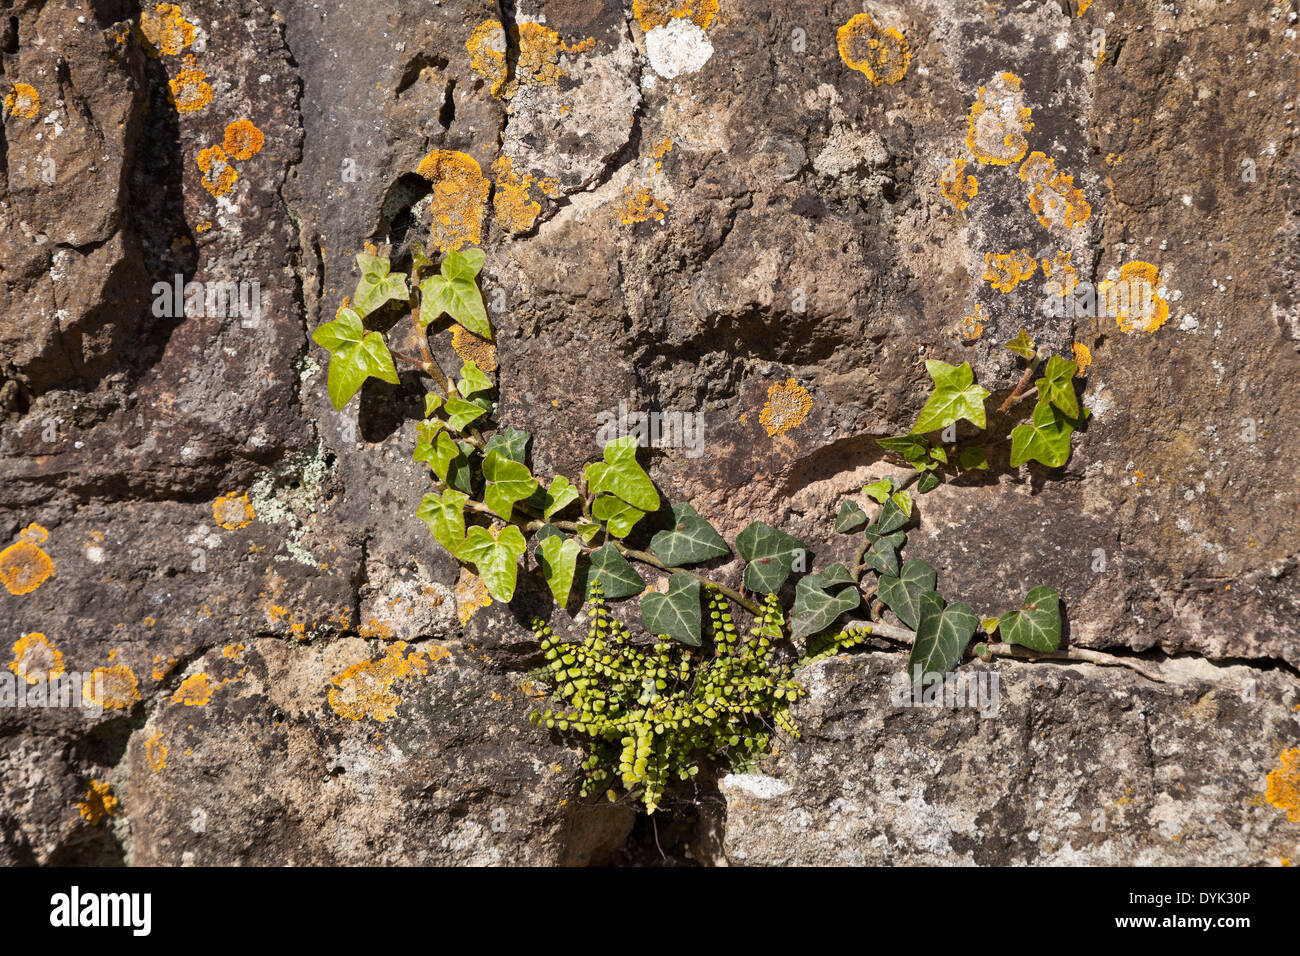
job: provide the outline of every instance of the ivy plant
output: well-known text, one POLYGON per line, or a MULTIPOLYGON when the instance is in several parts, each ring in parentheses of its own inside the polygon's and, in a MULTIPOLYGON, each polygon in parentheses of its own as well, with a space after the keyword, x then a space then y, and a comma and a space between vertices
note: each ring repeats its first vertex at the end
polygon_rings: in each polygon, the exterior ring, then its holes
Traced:
POLYGON ((416 244, 409 275, 392 271, 389 258, 369 249, 356 258, 361 279, 334 319, 317 329, 312 338, 329 352, 328 395, 341 410, 371 377, 396 384, 396 359, 432 381, 415 434, 414 461, 427 467, 430 486, 416 513, 439 545, 479 576, 493 601, 511 602, 521 573, 538 573, 558 606, 585 599, 592 624, 584 642, 562 642, 541 620, 534 623, 556 700, 563 704, 533 716, 549 728, 587 740, 584 793, 631 794, 653 813, 671 784, 697 775, 702 762, 741 770, 769 751, 775 732, 797 733, 788 708, 803 692, 795 679, 799 667, 876 637, 908 647, 908 675, 941 675, 971 656, 1054 654, 1062 638, 1059 594, 1045 585, 1031 588, 1020 607, 981 620, 967 604, 943 598, 933 566, 901 554, 917 509, 911 485, 919 495, 971 471, 990 468, 990 449, 1006 436, 1012 408, 1036 393, 1033 411, 1009 429, 1011 466, 1033 461, 1054 469, 1069 460, 1071 436, 1088 414, 1077 398, 1077 365, 1036 347, 1024 331, 1006 346, 1027 364, 1019 384, 993 413, 968 363, 926 362, 933 387, 911 431, 878 442, 910 471, 874 481, 840 504, 833 523, 846 556, 810 570, 807 543, 761 520, 753 521, 730 543, 687 502, 665 502, 638 459, 636 436, 612 440, 579 474, 544 476, 531 471, 528 431, 496 423, 496 382, 471 361, 450 377, 437 365, 427 339, 445 317, 488 341, 494 334, 478 282, 486 258, 478 248, 448 253, 438 265, 416 244), (393 312, 413 324, 422 354, 414 358, 392 350, 382 326, 394 329, 393 312), (612 616, 607 603, 636 597, 649 644, 612 616), (745 565, 734 587, 708 576, 707 566, 734 559, 745 565), (639 568, 651 568, 667 578, 662 590, 650 589, 639 568), (737 606, 756 621, 744 637, 734 622, 737 606), (626 540, 637 529, 648 551, 626 540))

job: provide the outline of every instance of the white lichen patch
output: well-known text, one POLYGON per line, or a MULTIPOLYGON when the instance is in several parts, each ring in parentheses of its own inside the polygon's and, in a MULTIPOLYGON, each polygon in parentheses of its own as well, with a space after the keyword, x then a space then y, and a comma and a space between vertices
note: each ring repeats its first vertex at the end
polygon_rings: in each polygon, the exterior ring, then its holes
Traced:
POLYGON ((776 778, 762 774, 751 773, 747 774, 728 774, 721 782, 724 787, 734 787, 758 799, 773 799, 784 795, 792 789, 790 784, 776 778))
POLYGON ((713 55, 714 49, 704 30, 686 18, 674 18, 667 23, 649 30, 645 37, 647 54, 653 71, 666 80, 698 72, 713 55))

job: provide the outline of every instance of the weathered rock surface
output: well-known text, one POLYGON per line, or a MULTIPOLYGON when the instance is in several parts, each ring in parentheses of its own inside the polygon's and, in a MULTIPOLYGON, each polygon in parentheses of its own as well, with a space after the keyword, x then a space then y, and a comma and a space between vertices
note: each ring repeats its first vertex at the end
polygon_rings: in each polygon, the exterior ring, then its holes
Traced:
POLYGON ((724 851, 741 862, 1271 862, 1300 853, 1294 819, 1258 795, 1283 749, 1300 745, 1293 709, 1300 657, 1296 382, 1300 375, 1300 159, 1296 149, 1296 15, 1273 3, 1037 2, 1008 7, 961 0, 869 3, 872 17, 906 36, 911 57, 899 82, 877 84, 842 59, 835 36, 862 4, 695 4, 685 19, 650 3, 581 2, 186 0, 175 7, 96 0, 18 0, 3 25, 0 221, 0 549, 26 538, 53 571, 34 590, 0 591, 0 648, 19 670, 58 651, 65 671, 112 676, 105 713, 0 708, 0 860, 7 862, 579 862, 607 860, 631 824, 624 813, 578 806, 575 752, 525 723, 536 647, 522 622, 545 604, 539 582, 525 583, 511 608, 486 608, 412 515, 427 481, 410 456, 421 385, 370 383, 342 415, 328 407, 323 354, 307 338, 354 286, 353 256, 369 241, 401 251, 431 235, 485 247, 484 287, 497 329, 502 421, 532 430, 534 471, 573 474, 594 455, 601 413, 628 408, 701 414, 703 449, 654 448, 644 458, 667 498, 690 501, 729 538, 756 517, 812 541, 819 560, 850 557, 826 532, 840 499, 888 468, 872 438, 908 430, 925 396, 924 358, 967 361, 1000 400, 1019 374, 1003 343, 1021 328, 1058 351, 1085 354, 1089 421, 1065 470, 1010 469, 1004 451, 989 474, 925 496, 907 552, 938 567, 943 590, 987 614, 1013 605, 1033 583, 1062 590, 1072 644, 1163 659, 1168 683, 1150 684, 1123 669, 1004 664, 1001 716, 889 709, 885 655, 822 664, 802 741, 770 762, 769 800, 728 784, 724 851), (1170 316, 1158 329, 1125 332, 1113 317, 1046 318, 1042 273, 999 293, 985 278, 986 256, 1019 250, 1047 263, 1067 252, 1078 279, 1101 284, 1132 260, 1152 263, 1170 316), (1024 166, 979 162, 966 138, 975 101, 1032 115, 974 147, 1042 152, 1086 199, 1090 215, 1070 223, 1034 211, 1024 166), (259 283, 260 310, 158 308, 157 284, 259 283), (963 156, 979 188, 960 210, 944 193, 944 175, 963 156), (339 701, 339 679, 378 681, 382 713, 339 701))

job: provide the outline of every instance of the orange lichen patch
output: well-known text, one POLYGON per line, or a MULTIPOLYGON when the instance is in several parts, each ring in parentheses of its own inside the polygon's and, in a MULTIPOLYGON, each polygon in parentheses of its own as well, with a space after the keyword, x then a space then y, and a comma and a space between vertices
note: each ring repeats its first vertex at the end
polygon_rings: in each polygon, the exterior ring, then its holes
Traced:
POLYGON ((1056 171, 1055 161, 1036 150, 1023 163, 1018 173, 1019 177, 1031 186, 1029 201, 1030 207, 1044 227, 1061 226, 1071 228, 1084 222, 1090 217, 1091 209, 1081 189, 1074 186, 1073 177, 1056 171))
POLYGON ((221 652, 222 656, 229 659, 235 659, 245 648, 241 642, 237 644, 229 644, 224 646, 221 652))
POLYGON ((160 54, 177 55, 187 46, 193 43, 197 36, 197 28, 185 19, 179 7, 173 4, 157 3, 152 13, 147 10, 141 11, 138 29, 146 52, 156 59, 160 54))
POLYGON ((1030 120, 1031 110, 1025 106, 1021 79, 1012 73, 1004 72, 994 77, 987 86, 981 86, 969 114, 966 144, 976 160, 982 164, 1007 165, 1022 160, 1028 148, 1026 134, 1034 125, 1030 120))
POLYGON ((6 97, 4 105, 7 113, 24 118, 34 118, 38 115, 40 107, 40 96, 35 88, 25 83, 14 83, 12 88, 6 97))
POLYGON ((451 658, 451 653, 447 648, 440 645, 432 645, 428 651, 428 657, 429 661, 434 663, 451 658))
POLYGON ((238 178, 238 174, 230 163, 229 157, 220 146, 212 146, 200 151, 195 159, 202 174, 201 182, 205 189, 214 197, 225 195, 230 192, 238 178))
POLYGON ((389 646, 383 658, 353 665, 331 680, 334 686, 328 690, 328 700, 331 707, 340 716, 357 721, 364 717, 384 721, 394 715, 402 700, 393 690, 394 683, 418 674, 427 674, 428 662, 423 652, 415 651, 403 658, 406 643, 399 641, 389 646))
POLYGON ((374 638, 382 640, 392 639, 393 633, 392 628, 388 621, 377 618, 371 618, 359 625, 358 634, 364 638, 374 638))
POLYGON ((227 154, 235 160, 242 161, 249 159, 261 150, 265 139, 262 133, 250 120, 238 120, 226 125, 222 147, 227 154))
POLYGON ((1044 258, 1041 262, 1042 271, 1046 280, 1043 288, 1049 295, 1058 296, 1072 295, 1078 284, 1077 271, 1071 263, 1071 253, 1060 249, 1052 260, 1044 258))
POLYGON ((118 804, 117 798, 112 795, 110 783, 92 780, 84 799, 77 804, 81 817, 85 819, 92 825, 97 825, 102 819, 115 815, 118 804))
POLYGON ((0 580, 12 595, 23 595, 33 592, 55 573, 55 565, 39 544, 45 538, 29 532, 39 525, 32 525, 20 535, 20 540, 0 552, 0 580))
POLYGON ((982 336, 985 326, 986 316, 981 305, 976 304, 974 313, 963 318, 955 328, 956 332, 969 342, 977 341, 982 336))
POLYGON ((462 567, 454 591, 458 620, 462 625, 466 624, 475 611, 491 604, 491 598, 482 579, 462 567))
POLYGON ((534 225, 541 211, 540 203, 530 198, 529 188, 537 179, 528 173, 521 177, 515 170, 509 157, 502 156, 493 165, 493 170, 496 175, 496 189, 494 195, 494 208, 498 224, 508 231, 515 234, 526 232, 534 225))
POLYGON ((112 667, 96 669, 83 684, 83 699, 90 702, 92 706, 101 706, 107 709, 127 709, 140 700, 138 681, 133 671, 124 665, 117 665, 112 667))
POLYGON ((1098 306, 1105 314, 1115 317, 1118 326, 1128 334, 1137 331, 1154 332, 1166 322, 1169 316, 1169 302, 1158 294, 1159 276, 1157 267, 1147 262, 1136 260, 1122 265, 1118 281, 1105 280, 1098 285, 1098 306))
POLYGON ((668 208, 665 204, 653 196, 648 188, 642 187, 638 189, 628 186, 624 192, 624 206, 621 218, 622 224, 632 224, 652 220, 659 221, 663 220, 668 208))
POLYGON ((206 82, 207 73, 197 67, 197 61, 192 54, 187 54, 184 60, 184 66, 169 82, 170 91, 169 100, 181 114, 199 111, 211 102, 213 95, 212 87, 206 82))
POLYGON ((1265 797, 1268 803, 1277 808, 1286 811, 1288 820, 1300 823, 1300 747, 1283 750, 1279 757, 1279 765, 1267 775, 1267 786, 1265 797))
POLYGON ((228 530, 236 530, 247 526, 255 517, 255 513, 246 493, 237 493, 231 492, 218 498, 213 504, 213 511, 214 519, 219 526, 228 530))
POLYGON ((959 157, 954 159, 952 165, 947 168, 940 178, 940 187, 942 195, 947 199, 959 210, 964 210, 970 200, 976 196, 978 188, 977 182, 974 176, 965 174, 967 162, 964 158, 959 157))
POLYGON ((564 52, 572 53, 585 52, 594 46, 594 38, 590 37, 571 45, 563 42, 555 31, 539 23, 524 22, 517 25, 519 54, 515 67, 515 79, 521 84, 529 86, 555 86, 565 74, 559 65, 559 55, 564 52))
POLYGON ((165 768, 168 748, 162 742, 162 732, 158 731, 146 740, 146 758, 153 772, 160 772, 165 768))
POLYGON ((769 387, 766 402, 759 416, 760 422, 770 436, 774 437, 801 425, 809 414, 812 406, 812 395, 794 379, 790 378, 783 383, 775 383, 769 387))
POLYGON ((881 28, 867 13, 858 13, 837 30, 837 44, 843 62, 852 69, 864 73, 874 85, 895 84, 905 76, 911 57, 910 48, 904 35, 895 28, 881 28))
POLYGON ((1077 12, 1077 16, 1082 17, 1087 11, 1093 1, 1094 0, 1079 0, 1079 4, 1077 12))
POLYGON ((490 20, 480 23, 474 30, 466 43, 466 49, 469 54, 471 67, 481 76, 491 84, 490 93, 493 97, 500 98, 507 74, 505 60, 507 47, 505 30, 499 21, 490 20))
POLYGON ((171 699, 171 703, 179 703, 188 706, 204 706, 210 702, 215 688, 206 674, 201 673, 190 676, 183 681, 171 699))
POLYGON ((717 16, 719 9, 718 0, 633 0, 632 8, 634 16, 643 30, 647 32, 654 28, 666 25, 672 19, 689 18, 696 26, 706 30, 717 16))
POLYGON ((482 238, 482 227, 490 184, 473 158, 462 152, 446 150, 433 150, 421 160, 415 171, 433 184, 431 210, 433 239, 441 251, 455 251, 466 245, 480 245, 482 238))
POLYGON ((165 659, 160 655, 156 655, 153 660, 153 669, 151 675, 155 681, 162 681, 166 676, 179 661, 179 658, 169 658, 165 659))
POLYGON ((1037 269, 1037 261, 1032 254, 1024 249, 1003 254, 986 253, 986 271, 983 277, 994 289, 1004 293, 1011 292, 1019 283, 1032 277, 1037 269))
POLYGON ((1073 359, 1076 363, 1078 367, 1078 374, 1082 375, 1092 362, 1092 357, 1090 349, 1086 346, 1080 343, 1072 343, 1072 349, 1073 359))
POLYGON ((464 328, 457 323, 453 323, 451 327, 452 339, 452 347, 463 362, 473 361, 478 369, 486 373, 490 373, 496 370, 498 366, 495 345, 464 328))
POLYGON ((25 635, 13 644, 14 659, 9 665, 10 670, 29 684, 52 680, 65 673, 62 653, 55 648, 43 633, 34 632, 25 635))

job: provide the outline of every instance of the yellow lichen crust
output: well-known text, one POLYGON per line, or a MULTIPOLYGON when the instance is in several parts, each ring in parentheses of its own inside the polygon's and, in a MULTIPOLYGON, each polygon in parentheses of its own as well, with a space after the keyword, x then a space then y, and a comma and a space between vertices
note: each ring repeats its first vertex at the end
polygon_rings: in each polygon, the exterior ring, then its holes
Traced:
POLYGON ((162 732, 159 731, 146 739, 146 757, 150 767, 155 772, 160 772, 166 767, 168 749, 162 742, 162 732))
POLYGON ((1048 295, 1057 296, 1066 296, 1073 293, 1078 284, 1077 271, 1071 263, 1071 253, 1060 249, 1052 260, 1044 258, 1041 262, 1042 271, 1045 278, 1044 290, 1048 295))
POLYGON ((769 435, 774 437, 801 425, 807 417, 812 407, 812 398, 809 392, 791 377, 782 383, 775 383, 768 388, 767 401, 760 413, 759 420, 769 435))
POLYGON ((478 336, 454 322, 451 326, 453 348, 463 363, 473 361, 478 369, 486 373, 494 372, 498 366, 495 344, 478 336))
POLYGON ((633 14, 643 31, 647 31, 665 25, 672 19, 688 18, 697 26, 706 31, 717 15, 719 10, 718 0, 633 0, 632 8, 633 14))
POLYGON ((1159 295, 1159 274, 1156 266, 1144 261, 1136 260, 1122 265, 1117 281, 1105 280, 1098 285, 1098 305, 1103 314, 1114 317, 1121 329, 1127 333, 1139 332, 1155 332, 1169 319, 1169 302, 1159 295))
POLYGON ((84 799, 77 804, 80 815, 92 825, 97 825, 102 819, 115 815, 118 804, 117 798, 112 795, 110 784, 106 782, 92 780, 84 799))
POLYGON ((977 304, 973 313, 964 317, 956 327, 956 332, 967 342, 977 341, 982 336, 987 318, 984 312, 983 307, 977 304))
POLYGON ((474 29, 466 43, 466 48, 470 58, 470 65, 484 80, 491 84, 490 93, 493 97, 500 98, 502 94, 507 72, 505 60, 507 47, 505 30, 500 22, 495 20, 489 20, 481 23, 474 29))
POLYGON ((1084 222, 1090 217, 1091 209, 1081 189, 1074 185, 1073 177, 1056 171, 1055 161, 1039 151, 1035 151, 1022 163, 1018 176, 1030 185, 1029 204, 1042 225, 1047 228, 1058 227, 1071 228, 1084 222))
POLYGON ((201 180, 203 187, 214 197, 219 197, 230 192, 238 178, 237 172, 230 164, 229 158, 221 146, 212 146, 200 151, 195 159, 202 175, 201 180))
POLYGON ((0 581, 12 595, 23 595, 33 592, 55 573, 55 565, 38 543, 25 531, 19 541, 0 552, 0 581))
POLYGON ((1285 811, 1289 821, 1300 822, 1300 747, 1283 750, 1279 757, 1279 765, 1267 775, 1267 786, 1265 798, 1270 805, 1285 811))
POLYGON ((214 519, 219 526, 228 530, 238 530, 248 525, 255 517, 255 513, 246 493, 239 493, 231 492, 216 499, 213 504, 213 513, 214 519))
POLYGON ((454 592, 456 603, 458 620, 462 625, 466 624, 475 611, 491 604, 491 598, 482 579, 462 567, 454 592))
POLYGON ((1092 357, 1090 349, 1086 346, 1080 343, 1072 343, 1072 350, 1073 358, 1078 367, 1078 374, 1082 375, 1092 362, 1092 357))
POLYGON ((940 187, 942 195, 947 199, 959 210, 964 210, 970 200, 976 196, 978 187, 975 177, 965 173, 968 161, 958 156, 940 177, 940 187))
POLYGON ((904 35, 895 28, 881 28, 867 13, 858 13, 837 30, 837 44, 843 62, 852 69, 862 72, 877 86, 884 84, 892 85, 904 78, 911 58, 910 48, 904 35))
POLYGON ((1021 79, 1014 74, 1005 71, 991 79, 987 86, 981 86, 969 114, 966 144, 973 157, 982 164, 1007 165, 1022 160, 1028 148, 1026 134, 1034 125, 1030 120, 1031 110, 1025 106, 1021 79))
POLYGON ((6 97, 4 105, 6 113, 25 118, 34 118, 38 115, 40 108, 40 96, 35 88, 25 83, 14 83, 12 88, 6 97))
POLYGON ((210 702, 215 688, 206 674, 201 673, 190 676, 183 681, 171 699, 171 703, 178 703, 187 706, 204 706, 210 702))
POLYGON ((502 228, 513 234, 523 233, 532 228, 541 212, 541 206, 539 202, 530 198, 529 187, 535 183, 535 177, 527 174, 521 177, 515 170, 509 157, 502 156, 493 165, 493 170, 496 175, 496 187, 493 198, 496 221, 502 228))
POLYGON ((197 61, 192 54, 187 54, 183 62, 184 66, 169 82, 169 99, 179 113, 189 113, 201 110, 211 102, 213 95, 212 87, 206 82, 207 73, 197 67, 197 61))
POLYGON ((93 706, 101 706, 106 709, 127 709, 140 700, 138 681, 133 671, 124 665, 96 669, 83 684, 83 699, 93 706))
POLYGON ((1003 254, 985 253, 986 271, 983 277, 995 290, 1005 293, 1011 292, 1019 283, 1032 277, 1037 269, 1037 260, 1026 250, 1018 250, 1003 254))
POLYGON ((242 161, 249 159, 260 151, 264 143, 264 136, 257 126, 248 120, 238 120, 226 125, 222 148, 233 160, 242 161))
POLYGON ((177 55, 187 46, 193 43, 197 36, 197 28, 185 19, 179 7, 173 4, 157 3, 152 12, 147 9, 141 11, 139 22, 139 34, 146 52, 155 59, 160 55, 177 55))
POLYGON ((471 66, 490 85, 489 93, 497 99, 509 98, 517 86, 555 86, 565 74, 559 64, 560 54, 583 52, 592 48, 596 40, 590 37, 573 44, 566 44, 555 31, 539 23, 524 22, 510 28, 518 52, 514 67, 514 83, 507 88, 507 34, 500 21, 488 20, 479 24, 472 32, 466 44, 471 66))
POLYGON ((633 224, 650 220, 663 221, 668 208, 665 203, 654 197, 648 188, 625 187, 623 209, 620 219, 623 224, 633 224))
POLYGON ((490 184, 476 160, 461 151, 434 150, 424 157, 417 167, 417 173, 430 181, 433 186, 431 209, 432 221, 431 229, 432 237, 439 250, 444 252, 457 250, 465 245, 481 245, 483 221, 490 184))
POLYGON ((56 679, 65 673, 62 653, 55 648, 43 633, 33 632, 24 636, 14 643, 13 650, 14 657, 8 668, 29 684, 56 679))
POLYGON ((417 674, 427 674, 428 662, 423 652, 415 651, 403 658, 406 643, 398 641, 388 647, 384 658, 353 665, 334 678, 327 695, 330 706, 340 716, 357 721, 365 717, 384 722, 394 714, 402 699, 392 690, 395 683, 417 674))

